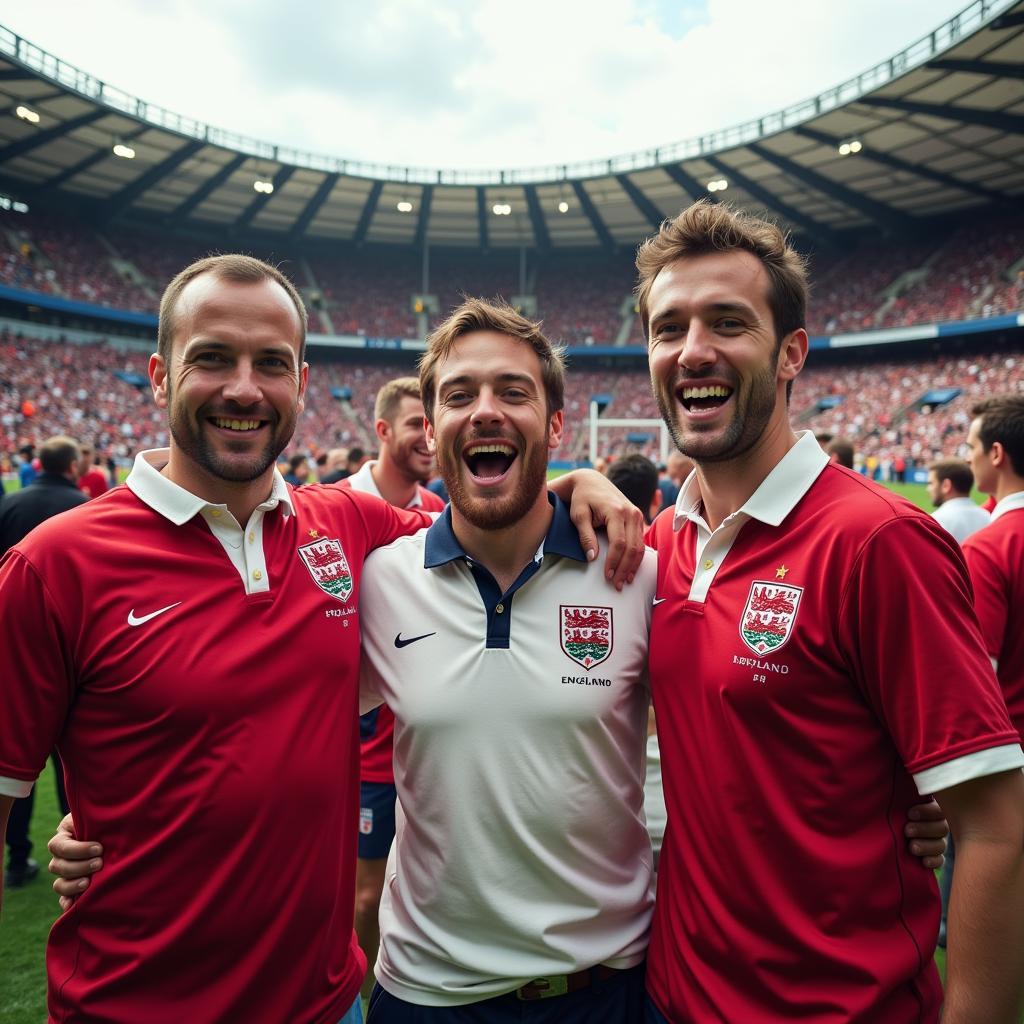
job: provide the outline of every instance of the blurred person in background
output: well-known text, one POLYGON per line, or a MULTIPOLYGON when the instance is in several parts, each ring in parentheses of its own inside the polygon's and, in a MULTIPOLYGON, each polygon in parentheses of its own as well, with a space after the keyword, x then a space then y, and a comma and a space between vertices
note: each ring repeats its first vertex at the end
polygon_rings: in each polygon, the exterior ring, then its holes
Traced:
POLYGON ((94 498, 104 493, 110 486, 106 474, 94 463, 95 449, 90 444, 81 444, 80 474, 78 480, 78 488, 90 498, 94 498))
MULTIPOLYGON (((360 717, 360 810, 356 880, 355 929, 368 964, 361 995, 368 999, 374 984, 373 965, 376 961, 379 943, 378 911, 385 880, 387 858, 395 833, 395 804, 397 796, 393 764, 394 715, 385 704, 360 717)), ((374 427, 379 443, 379 458, 367 460, 356 472, 341 481, 341 485, 375 495, 400 508, 421 508, 429 512, 442 512, 446 502, 422 485, 432 471, 433 457, 427 445, 419 381, 417 377, 402 377, 386 382, 379 390, 375 400, 374 427)))
MULTIPOLYGON (((89 498, 77 486, 81 462, 80 447, 74 439, 59 435, 47 439, 41 446, 39 455, 42 472, 24 488, 4 498, 0 506, 0 556, 17 544, 39 525, 49 519, 86 502, 89 498)), ((14 801, 8 819, 5 838, 8 850, 8 861, 4 876, 4 888, 19 888, 38 876, 38 862, 30 856, 32 845, 29 834, 34 802, 34 790, 26 796, 14 801)), ((68 804, 64 786, 63 768, 55 751, 53 757, 58 800, 62 813, 67 813, 68 804)))
POLYGON ((932 515, 960 544, 977 530, 989 524, 990 515, 969 497, 974 484, 974 478, 970 465, 961 459, 941 459, 930 464, 928 468, 927 491, 935 510, 932 515))

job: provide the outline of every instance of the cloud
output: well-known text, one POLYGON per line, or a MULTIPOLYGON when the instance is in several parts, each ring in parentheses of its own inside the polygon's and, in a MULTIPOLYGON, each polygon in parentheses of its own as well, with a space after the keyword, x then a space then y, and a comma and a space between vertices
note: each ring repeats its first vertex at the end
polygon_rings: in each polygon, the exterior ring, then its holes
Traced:
POLYGON ((373 4, 327 0, 285 6, 274 0, 224 0, 216 5, 180 0, 155 5, 136 0, 37 0, 5 15, 11 28, 77 66, 149 101, 240 134, 338 157, 414 166, 481 168, 546 166, 649 149, 764 115, 840 83, 928 33, 961 6, 964 0, 869 0, 841 5, 811 0, 651 0, 521 0, 514 8, 502 0, 381 0, 373 4))

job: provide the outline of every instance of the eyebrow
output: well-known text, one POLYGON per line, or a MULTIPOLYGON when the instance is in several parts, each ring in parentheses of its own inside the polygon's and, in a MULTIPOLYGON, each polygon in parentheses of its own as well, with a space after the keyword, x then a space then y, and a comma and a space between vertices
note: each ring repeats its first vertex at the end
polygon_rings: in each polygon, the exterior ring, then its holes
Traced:
MULTIPOLYGON (((739 313, 751 318, 756 318, 757 314, 749 305, 740 301, 713 302, 702 308, 716 313, 739 313)), ((651 316, 649 322, 653 324, 666 319, 678 318, 681 314, 677 308, 673 307, 651 316)))
MULTIPOLYGON (((197 337, 187 341, 182 354, 187 354, 197 348, 209 351, 216 351, 220 352, 232 350, 233 346, 210 338, 197 337)), ((285 359, 294 363, 297 359, 297 354, 291 346, 285 345, 268 345, 257 350, 256 355, 261 356, 271 355, 285 359)))
MULTIPOLYGON (((494 380, 504 383, 525 383, 531 386, 535 386, 535 382, 529 374, 512 371, 497 374, 494 380)), ((480 379, 471 374, 465 373, 454 376, 442 378, 439 385, 441 389, 469 384, 476 382, 480 379)))

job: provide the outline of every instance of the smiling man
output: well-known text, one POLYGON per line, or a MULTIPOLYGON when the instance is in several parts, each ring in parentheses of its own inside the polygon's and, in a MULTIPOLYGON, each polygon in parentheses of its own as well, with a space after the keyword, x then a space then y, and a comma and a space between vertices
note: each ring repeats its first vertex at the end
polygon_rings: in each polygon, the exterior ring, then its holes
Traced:
POLYGON ((0 811, 26 792, 55 744, 67 768, 69 800, 81 835, 103 839, 106 869, 51 931, 47 961, 51 1018, 118 1022, 274 1020, 332 1024, 349 1017, 366 966, 352 932, 358 763, 357 688, 359 637, 356 597, 364 557, 371 548, 422 527, 430 518, 355 492, 315 486, 292 491, 274 468, 292 433, 306 393, 305 312, 295 288, 276 269, 246 256, 220 256, 194 263, 169 284, 161 305, 158 347, 148 366, 155 403, 168 414, 170 448, 139 454, 126 484, 45 525, 12 550, 0 569, 0 643, 5 714, 0 724, 0 811), (301 671, 291 659, 301 649, 301 671))
POLYGON ((643 1013, 643 963, 653 899, 651 849, 643 819, 643 762, 648 699, 646 657, 655 568, 649 552, 635 584, 620 594, 586 558, 564 505, 548 497, 547 459, 562 437, 564 373, 562 358, 533 323, 506 306, 468 299, 430 336, 420 375, 430 445, 452 500, 446 513, 425 533, 379 550, 366 566, 361 605, 364 622, 364 704, 387 703, 395 715, 395 775, 400 807, 381 908, 381 945, 368 1021, 421 1023, 550 1019, 584 1024, 636 1022, 643 1013))
POLYGON ((912 865, 893 829, 922 794, 935 793, 951 824, 959 852, 951 906, 945 1023, 1017 1021, 1024 975, 1024 758, 981 641, 964 564, 955 541, 921 510, 838 465, 831 465, 811 434, 792 431, 787 398, 809 350, 804 323, 807 285, 802 262, 775 225, 703 202, 666 224, 638 251, 639 305, 658 405, 678 448, 697 464, 676 502, 651 528, 648 541, 658 550, 658 599, 652 615, 650 673, 658 721, 669 822, 660 862, 658 896, 648 963, 649 1021, 935 1022, 944 998, 932 957, 940 912, 935 881, 912 865))

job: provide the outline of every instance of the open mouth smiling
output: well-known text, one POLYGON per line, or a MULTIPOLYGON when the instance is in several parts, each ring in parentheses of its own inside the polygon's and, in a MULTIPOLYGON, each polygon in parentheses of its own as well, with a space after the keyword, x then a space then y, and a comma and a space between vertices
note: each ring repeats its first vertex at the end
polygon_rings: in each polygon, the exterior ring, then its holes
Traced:
POLYGON ((497 482, 504 478, 518 456, 516 448, 507 442, 492 441, 488 442, 475 442, 466 446, 463 451, 463 460, 475 480, 491 483, 497 482))
POLYGON ((714 413, 726 403, 734 393, 734 389, 727 385, 712 384, 708 385, 687 385, 677 388, 676 396, 688 413, 695 415, 714 413))
POLYGON ((242 433, 256 431, 266 424, 267 421, 258 419, 245 419, 221 417, 209 417, 208 422, 221 429, 238 433, 242 433))

